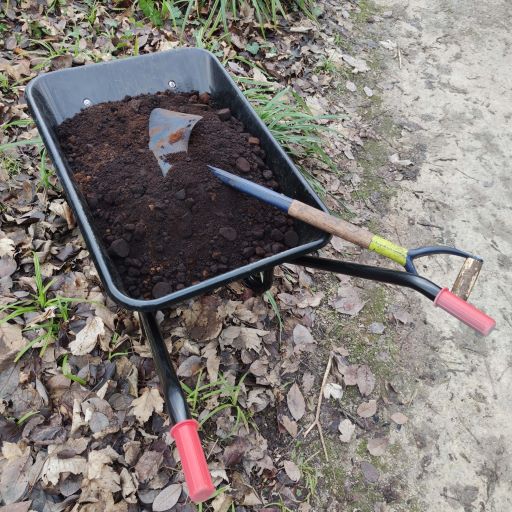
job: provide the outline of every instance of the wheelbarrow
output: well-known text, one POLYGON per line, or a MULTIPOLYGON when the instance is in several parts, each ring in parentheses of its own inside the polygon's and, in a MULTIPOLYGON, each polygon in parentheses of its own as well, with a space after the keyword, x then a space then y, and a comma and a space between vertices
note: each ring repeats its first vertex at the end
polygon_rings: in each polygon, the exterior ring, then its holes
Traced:
MULTIPOLYGON (((180 49, 52 72, 35 78, 26 89, 27 102, 85 240, 107 293, 119 305, 139 312, 143 328, 150 345, 172 425, 170 431, 171 437, 175 439, 191 499, 198 503, 211 497, 214 490, 197 430, 199 425, 191 416, 181 386, 170 359, 155 317, 155 312, 233 281, 244 279, 246 285, 259 294, 271 288, 274 267, 285 262, 411 288, 443 306, 449 292, 413 272, 406 272, 308 256, 329 242, 329 235, 305 223, 299 223, 296 228, 299 236, 299 244, 295 247, 157 298, 146 300, 132 297, 126 290, 93 223, 86 201, 74 179, 72 170, 63 153, 56 135, 56 127, 66 119, 72 117, 85 107, 104 102, 120 100, 128 96, 159 92, 171 89, 182 92, 196 91, 209 93, 213 98, 221 101, 260 140, 267 157, 267 164, 274 173, 284 193, 326 213, 325 207, 276 141, 217 59, 209 52, 198 49, 180 49)), ((462 314, 472 318, 481 313, 463 300, 451 297, 462 314)), ((448 252, 433 247, 434 252, 448 252)))

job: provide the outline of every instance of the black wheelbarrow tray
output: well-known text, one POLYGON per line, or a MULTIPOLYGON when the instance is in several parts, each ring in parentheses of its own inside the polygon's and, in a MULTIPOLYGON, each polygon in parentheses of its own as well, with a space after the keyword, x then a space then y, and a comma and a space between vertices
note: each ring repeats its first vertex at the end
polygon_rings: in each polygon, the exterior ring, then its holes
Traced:
POLYGON ((198 49, 175 50, 58 71, 39 76, 27 86, 26 95, 28 104, 100 276, 109 296, 120 305, 126 308, 139 311, 143 327, 150 344, 172 424, 171 435, 176 441, 191 499, 198 503, 212 496, 214 490, 197 431, 198 425, 191 417, 179 382, 166 349, 154 315, 156 311, 236 280, 244 279, 247 286, 260 293, 270 288, 274 266, 286 262, 412 288, 434 301, 441 293, 441 288, 428 280, 410 273, 308 256, 306 254, 319 249, 329 241, 329 235, 305 224, 298 225, 299 246, 214 277, 159 298, 147 300, 133 298, 125 290, 121 280, 95 228, 88 206, 75 181, 70 167, 56 137, 56 127, 88 105, 121 100, 128 96, 160 92, 170 89, 181 92, 208 92, 218 102, 231 109, 232 114, 244 123, 248 130, 259 138, 267 156, 267 164, 274 173, 284 193, 322 210, 326 209, 250 105, 218 60, 209 52, 198 49))

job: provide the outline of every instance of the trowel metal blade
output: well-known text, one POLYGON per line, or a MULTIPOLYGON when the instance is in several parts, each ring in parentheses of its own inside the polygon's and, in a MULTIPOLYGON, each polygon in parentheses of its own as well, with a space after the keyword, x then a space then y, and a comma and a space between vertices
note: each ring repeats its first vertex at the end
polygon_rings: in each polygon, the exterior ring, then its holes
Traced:
POLYGON ((149 122, 149 147, 157 159, 164 177, 173 166, 166 161, 167 155, 188 151, 188 144, 192 130, 198 121, 202 119, 202 116, 172 111, 166 109, 156 108, 151 112, 149 122))

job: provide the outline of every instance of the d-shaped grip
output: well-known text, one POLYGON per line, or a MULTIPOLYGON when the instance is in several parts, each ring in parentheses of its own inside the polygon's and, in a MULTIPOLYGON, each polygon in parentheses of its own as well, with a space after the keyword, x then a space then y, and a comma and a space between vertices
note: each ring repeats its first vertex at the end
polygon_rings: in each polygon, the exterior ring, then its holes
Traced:
POLYGON ((484 336, 488 335, 494 328, 496 324, 494 320, 472 305, 451 292, 447 288, 443 288, 435 298, 434 303, 436 306, 440 307, 462 322, 469 326, 484 336))
POLYGON ((197 430, 199 425, 197 421, 192 419, 177 422, 170 430, 170 434, 176 442, 191 500, 196 503, 202 502, 210 498, 215 493, 215 488, 212 482, 204 453, 197 430))

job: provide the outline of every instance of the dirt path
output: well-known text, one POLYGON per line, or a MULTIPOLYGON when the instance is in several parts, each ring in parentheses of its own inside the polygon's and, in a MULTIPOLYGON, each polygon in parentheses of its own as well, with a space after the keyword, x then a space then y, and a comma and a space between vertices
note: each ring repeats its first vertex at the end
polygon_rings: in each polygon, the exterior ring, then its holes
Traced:
MULTIPOLYGON (((512 40, 509 29, 512 14, 508 0, 479 2, 409 0, 397 2, 378 0, 377 5, 385 11, 393 10, 381 37, 398 44, 400 60, 390 51, 381 85, 383 106, 404 128, 400 137, 395 141, 401 157, 413 160, 420 170, 416 181, 404 181, 387 221, 405 246, 413 246, 427 240, 466 248, 485 257, 486 264, 471 300, 495 316, 499 328, 488 338, 480 338, 419 300, 413 304, 417 318, 427 320, 423 332, 416 330, 411 356, 424 344, 432 354, 431 371, 419 376, 417 394, 408 413, 411 419, 402 442, 406 457, 403 466, 410 493, 418 497, 422 510, 506 511, 512 509, 511 458, 512 427, 509 412, 512 383, 511 253, 512 246, 510 162, 512 158, 512 138, 510 130, 512 111, 512 40)), ((438 275, 447 270, 453 275, 459 269, 445 262, 426 270, 438 275)), ((427 366, 426 361, 418 361, 419 366, 427 366)), ((424 323, 416 320, 417 329, 424 323)))

